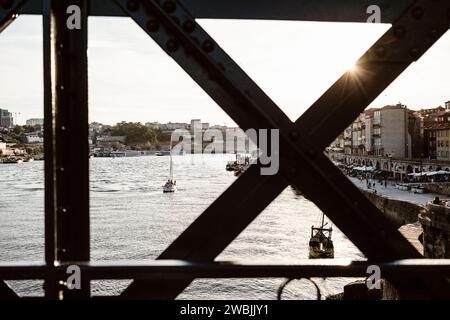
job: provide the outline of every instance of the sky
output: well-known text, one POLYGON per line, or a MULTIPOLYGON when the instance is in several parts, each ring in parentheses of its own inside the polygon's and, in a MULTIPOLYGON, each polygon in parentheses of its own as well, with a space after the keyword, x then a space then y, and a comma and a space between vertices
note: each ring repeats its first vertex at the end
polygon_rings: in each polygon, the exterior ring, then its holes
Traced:
MULTIPOLYGON (((298 22, 294 21, 217 20, 201 20, 197 21, 241 67, 271 98, 294 121, 329 87, 390 27, 386 24, 298 22)), ((122 121, 145 122, 187 122, 198 117, 209 124, 234 125, 234 123, 208 95, 129 18, 89 18, 89 90, 90 120, 110 124, 122 121)), ((0 35, 0 107, 16 114, 19 124, 23 124, 29 118, 43 117, 42 48, 42 19, 38 16, 21 16, 0 35)), ((450 32, 446 33, 420 60, 412 65, 368 107, 379 107, 400 102, 413 109, 437 107, 450 99, 450 32)))

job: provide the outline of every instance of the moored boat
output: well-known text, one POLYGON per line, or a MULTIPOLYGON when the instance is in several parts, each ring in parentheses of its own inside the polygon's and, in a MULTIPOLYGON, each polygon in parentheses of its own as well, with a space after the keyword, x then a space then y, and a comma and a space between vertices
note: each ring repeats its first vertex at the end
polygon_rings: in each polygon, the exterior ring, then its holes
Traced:
POLYGON ((334 258, 334 247, 333 242, 331 238, 332 232, 332 227, 326 228, 327 223, 324 223, 324 215, 322 212, 322 222, 320 227, 316 227, 312 226, 311 229, 311 237, 309 243, 309 259, 320 258, 334 258))
POLYGON ((7 164, 18 164, 23 163, 23 159, 18 157, 10 156, 8 157, 4 159, 3 159, 2 163, 7 164))
POLYGON ((173 177, 173 171, 172 152, 172 144, 170 144, 170 167, 169 178, 168 180, 163 187, 163 193, 172 193, 176 191, 177 190, 176 181, 173 177))

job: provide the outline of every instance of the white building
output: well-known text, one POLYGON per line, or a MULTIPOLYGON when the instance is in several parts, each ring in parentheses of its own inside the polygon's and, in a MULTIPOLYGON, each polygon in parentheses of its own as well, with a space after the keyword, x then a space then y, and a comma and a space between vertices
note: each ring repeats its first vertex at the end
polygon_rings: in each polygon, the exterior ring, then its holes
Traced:
POLYGON ((12 113, 5 109, 0 109, 0 127, 5 128, 12 128, 14 125, 14 119, 12 113))
POLYGON ((97 143, 109 143, 116 142, 125 143, 126 141, 126 136, 109 136, 103 135, 105 136, 98 136, 97 139, 97 143))
POLYGON ((44 139, 42 135, 35 133, 27 133, 29 134, 25 134, 25 143, 32 144, 40 143, 44 143, 44 139))
POLYGON ((26 120, 26 125, 29 126, 36 126, 38 125, 43 126, 44 124, 44 119, 38 118, 34 118, 26 120))

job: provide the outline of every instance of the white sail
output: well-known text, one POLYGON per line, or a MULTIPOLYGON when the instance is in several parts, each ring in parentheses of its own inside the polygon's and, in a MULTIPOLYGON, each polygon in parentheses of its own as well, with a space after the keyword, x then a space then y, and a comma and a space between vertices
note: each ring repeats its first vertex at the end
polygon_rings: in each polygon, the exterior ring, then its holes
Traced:
POLYGON ((169 178, 172 182, 173 180, 173 170, 172 155, 172 139, 170 142, 170 169, 169 178))

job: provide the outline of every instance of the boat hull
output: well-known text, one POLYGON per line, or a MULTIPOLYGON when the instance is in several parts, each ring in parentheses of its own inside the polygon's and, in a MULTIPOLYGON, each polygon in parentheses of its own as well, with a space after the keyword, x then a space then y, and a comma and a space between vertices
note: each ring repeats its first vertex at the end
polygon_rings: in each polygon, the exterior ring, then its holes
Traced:
POLYGON ((311 259, 330 258, 334 258, 334 250, 330 249, 320 250, 322 249, 315 249, 310 247, 309 252, 309 258, 311 259))
POLYGON ((164 186, 163 189, 163 193, 172 193, 176 192, 176 186, 172 185, 170 186, 164 186))

